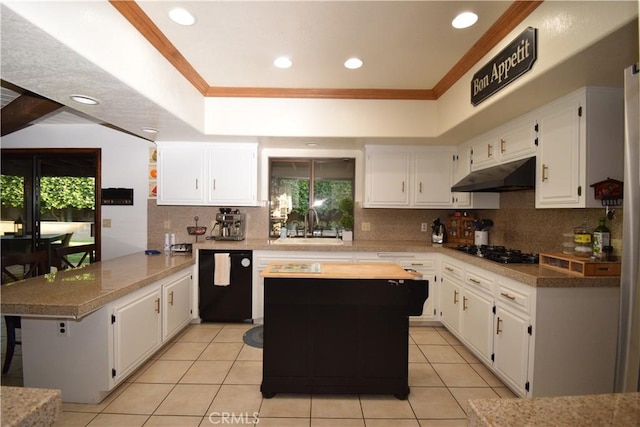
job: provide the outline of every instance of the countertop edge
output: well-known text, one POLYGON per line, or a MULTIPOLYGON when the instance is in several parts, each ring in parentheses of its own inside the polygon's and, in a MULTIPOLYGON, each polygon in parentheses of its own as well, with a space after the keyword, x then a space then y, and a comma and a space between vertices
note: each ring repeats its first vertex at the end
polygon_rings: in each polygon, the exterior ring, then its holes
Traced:
POLYGON ((3 426, 24 426, 53 425, 56 420, 62 411, 62 398, 61 391, 56 389, 46 389, 22 387, 17 387, 1 386, 1 403, 2 409, 1 422, 3 426))
MULTIPOLYGON (((112 290, 80 303, 73 305, 54 304, 45 301, 41 302, 19 303, 8 303, 2 300, 1 307, 3 315, 17 315, 25 317, 31 316, 36 317, 65 318, 80 319, 100 309, 110 303, 171 275, 195 265, 196 260, 193 256, 188 258, 184 258, 184 261, 178 265, 169 266, 158 271, 136 280, 120 288, 112 290)), ((111 264, 117 262, 118 258, 106 261, 111 264)), ((98 269, 98 262, 90 266, 98 269)), ((40 277, 27 280, 31 281, 43 279, 40 277)), ((133 254, 129 256, 137 256, 137 254, 133 254)))

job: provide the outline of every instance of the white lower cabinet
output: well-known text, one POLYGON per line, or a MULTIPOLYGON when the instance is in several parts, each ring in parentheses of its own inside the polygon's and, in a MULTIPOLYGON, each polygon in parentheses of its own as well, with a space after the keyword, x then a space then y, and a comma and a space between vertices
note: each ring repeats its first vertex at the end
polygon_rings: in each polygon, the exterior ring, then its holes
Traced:
POLYGON ((22 318, 22 329, 24 385, 28 387, 61 389, 63 402, 98 404, 121 382, 144 363, 171 338, 190 322, 191 312, 192 268, 188 268, 150 284, 99 308, 95 311, 80 319, 22 318))
POLYGON ((441 282, 440 305, 440 320, 450 331, 459 336, 461 332, 461 327, 460 314, 462 287, 453 279, 444 275, 441 282))
POLYGON ((613 392, 619 296, 619 289, 615 287, 537 287, 528 285, 453 258, 441 255, 441 323, 455 336, 519 397, 533 397, 609 393, 613 392))
POLYGON ((158 349, 162 342, 161 292, 160 288, 150 290, 145 289, 129 297, 123 302, 113 308, 112 315, 114 346, 114 358, 113 377, 116 384, 127 376, 138 366, 158 349))
POLYGON ((164 342, 172 337, 191 321, 192 317, 192 298, 193 282, 191 274, 176 280, 162 286, 163 316, 162 338, 164 342))
POLYGON ((509 386, 513 390, 519 395, 523 396, 527 394, 529 343, 530 336, 528 332, 530 325, 528 316, 511 311, 498 304, 496 310, 493 345, 494 356, 493 357, 493 368, 509 386))
POLYGON ((113 338, 114 360, 112 374, 114 382, 118 383, 129 375, 154 353, 169 339, 190 322, 192 311, 191 304, 192 280, 192 272, 188 272, 171 276, 167 279, 142 289, 122 298, 111 305, 111 322, 113 326, 113 338))
POLYGON ((462 334, 468 345, 473 348, 480 357, 486 362, 490 361, 493 345, 492 335, 493 305, 492 296, 485 296, 466 288, 462 291, 462 316, 461 321, 463 329, 462 334))

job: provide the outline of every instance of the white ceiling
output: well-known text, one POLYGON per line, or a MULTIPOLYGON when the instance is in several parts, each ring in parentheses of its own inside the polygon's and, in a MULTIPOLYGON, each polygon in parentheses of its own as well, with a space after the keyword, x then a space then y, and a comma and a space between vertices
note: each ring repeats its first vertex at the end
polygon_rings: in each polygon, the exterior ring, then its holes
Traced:
MULTIPOLYGON (((288 1, 223 1, 215 0, 203 1, 137 0, 138 4, 210 87, 369 89, 432 89, 513 2, 507 1, 316 1, 310 0, 288 1), (196 26, 181 27, 168 20, 167 11, 177 3, 189 9, 196 17, 196 26), (464 30, 454 30, 449 24, 457 13, 466 10, 477 12, 481 19, 475 26, 464 30), (271 62, 278 55, 289 55, 295 63, 287 70, 276 69, 271 62), (347 70, 341 65, 348 56, 358 56, 365 61, 360 70, 347 70)), ((184 135, 184 139, 199 140, 210 139, 126 85, 47 35, 38 28, 22 20, 2 5, 2 79, 18 84, 10 78, 16 75, 25 82, 24 88, 64 104, 69 104, 68 95, 74 86, 92 88, 114 96, 103 104, 118 103, 118 109, 103 110, 96 108, 95 120, 68 107, 41 119, 41 123, 107 122, 144 137, 138 129, 154 120, 163 126, 162 135, 184 135)), ((611 47, 621 45, 615 34, 609 42, 598 45, 593 55, 586 52, 565 64, 557 75, 541 76, 542 83, 501 109, 488 110, 483 120, 488 125, 487 115, 493 115, 495 120, 504 120, 505 111, 517 111, 513 104, 528 99, 539 104, 558 93, 560 86, 592 84, 616 85, 621 83, 621 77, 612 77, 608 67, 619 71, 620 67, 616 60, 600 61, 598 55, 605 51, 610 57, 611 47)), ((83 14, 89 18, 113 7, 105 2, 82 1, 73 3, 61 2, 59 7, 83 9, 83 14)), ((265 136, 261 140, 272 146, 289 146, 290 140, 265 136)), ((2 107, 15 94, 2 87, 2 107)), ((343 138, 336 140, 336 146, 346 146, 343 138)), ((627 29, 621 36, 625 41, 629 33, 627 29)))
POLYGON ((196 23, 189 27, 177 25, 168 18, 168 12, 177 3, 164 1, 137 1, 143 10, 210 86, 324 88, 431 89, 511 5, 509 1, 181 1, 179 5, 190 11, 196 18, 196 23), (479 15, 479 21, 472 28, 457 30, 450 25, 453 18, 462 11, 472 11, 479 15), (295 64, 289 69, 282 70, 272 66, 272 60, 281 55, 289 56, 295 64), (342 63, 352 55, 364 60, 364 66, 357 70, 346 70, 342 63))

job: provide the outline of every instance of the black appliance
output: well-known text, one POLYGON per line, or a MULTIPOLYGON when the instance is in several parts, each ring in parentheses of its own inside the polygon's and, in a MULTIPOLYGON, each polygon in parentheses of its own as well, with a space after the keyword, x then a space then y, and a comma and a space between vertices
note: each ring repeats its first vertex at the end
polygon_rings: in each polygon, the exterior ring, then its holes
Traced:
POLYGON ((506 264, 539 264, 539 254, 527 253, 514 249, 507 248, 503 246, 485 245, 478 246, 474 245, 458 245, 456 249, 466 253, 479 256, 495 262, 506 264))
POLYGON ((252 251, 240 250, 200 250, 198 255, 199 267, 199 314, 202 322, 243 321, 252 318, 252 251), (215 260, 215 253, 228 253, 230 257, 230 281, 228 286, 220 286, 214 285, 215 260))
POLYGON ((501 192, 531 189, 535 188, 535 179, 536 169, 535 156, 527 159, 512 162, 474 171, 465 177, 451 188, 451 192, 501 192))

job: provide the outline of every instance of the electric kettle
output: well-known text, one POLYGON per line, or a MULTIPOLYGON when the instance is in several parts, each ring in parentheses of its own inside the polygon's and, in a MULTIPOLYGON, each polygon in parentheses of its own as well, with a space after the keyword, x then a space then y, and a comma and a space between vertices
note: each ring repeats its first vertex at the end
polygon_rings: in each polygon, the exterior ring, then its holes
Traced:
POLYGON ((447 234, 445 224, 441 223, 439 218, 433 219, 431 242, 437 244, 441 244, 446 243, 446 238, 447 234))

